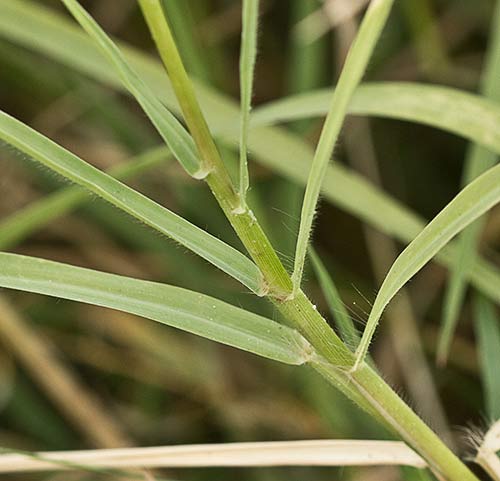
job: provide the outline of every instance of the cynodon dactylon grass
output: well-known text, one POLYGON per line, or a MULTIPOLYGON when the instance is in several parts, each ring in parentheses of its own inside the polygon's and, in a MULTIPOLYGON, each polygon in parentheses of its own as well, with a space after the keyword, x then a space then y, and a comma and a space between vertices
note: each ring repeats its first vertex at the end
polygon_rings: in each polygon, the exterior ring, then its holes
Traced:
MULTIPOLYGON (((0 1, 0 53, 8 96, 1 92, 0 137, 5 157, 0 226, 0 336, 8 348, 2 352, 4 392, 0 398, 5 431, 0 432, 0 473, 73 470, 101 477, 165 479, 155 468, 262 466, 351 466, 334 479, 363 480, 373 474, 383 479, 469 481, 500 477, 496 422, 500 416, 500 330, 495 303, 500 303, 500 272, 497 259, 500 189, 500 114, 496 84, 500 62, 500 2, 484 7, 486 14, 455 0, 436 5, 430 0, 294 0, 286 3, 249 0, 222 2, 167 0, 85 1, 36 2, 32 0, 0 1), (485 437, 475 435, 476 451, 471 457, 448 423, 476 423, 485 418, 494 425, 485 437), (478 44, 487 19, 492 24, 484 69, 478 61, 478 44), (158 59, 112 39, 111 34, 156 48, 158 59), (457 190, 459 169, 456 157, 465 147, 455 136, 472 142, 465 160, 462 187, 457 190), (48 172, 74 184, 52 194, 38 195, 56 182, 48 172), (391 119, 350 123, 349 114, 391 119), (447 277, 442 265, 451 272, 442 307, 438 294, 447 277), (254 99, 272 99, 282 89, 289 94, 254 108, 254 99), (368 179, 331 157, 335 155, 362 170, 368 179), (432 317, 443 310, 443 327, 433 328, 432 317), (381 282, 373 296, 370 265, 381 282), (481 95, 468 93, 481 76, 481 95), (341 65, 333 86, 324 80, 341 65), (356 218, 365 224, 365 249, 356 218), (239 92, 239 105, 222 91, 239 92), (281 363, 278 367, 237 350, 281 363), (474 345, 466 336, 472 327, 478 339, 474 345), (442 371, 428 364, 436 353, 442 371), (186 331, 178 334, 147 320, 186 331), (200 337, 237 349, 215 347, 200 337), (480 253, 480 233, 489 248, 480 253), (408 387, 408 403, 397 393, 408 387), (378 329, 387 308, 388 325, 378 329), (378 81, 362 84, 365 75, 378 81), (352 215, 347 218, 328 203, 352 215)), ((298 479, 301 471, 245 471, 245 479, 298 479)), ((310 470, 306 476, 331 479, 331 470, 310 470)), ((171 479, 189 479, 176 471, 171 479)), ((221 470, 221 480, 234 474, 221 470)))

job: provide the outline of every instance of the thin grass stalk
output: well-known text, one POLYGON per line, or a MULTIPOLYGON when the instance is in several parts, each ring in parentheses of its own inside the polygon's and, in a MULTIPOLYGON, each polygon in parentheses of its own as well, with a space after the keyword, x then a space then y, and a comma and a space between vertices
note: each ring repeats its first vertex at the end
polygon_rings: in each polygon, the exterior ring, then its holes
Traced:
MULTIPOLYGON (((376 373, 363 363, 355 373, 351 370, 354 360, 353 355, 330 328, 326 322, 307 298, 300 290, 294 298, 280 296, 276 289, 282 285, 271 283, 268 295, 278 306, 289 322, 298 328, 314 345, 316 353, 312 362, 315 368, 362 406, 370 412, 374 412, 411 444, 426 458, 434 471, 453 481, 472 480, 476 479, 436 436, 403 402, 376 373)), ((259 260, 264 268, 263 273, 274 275, 271 279, 280 281, 286 287, 291 287, 291 281, 273 249, 253 216, 244 217, 243 223, 239 224, 230 215, 244 216, 229 209, 237 194, 232 187, 229 177, 220 179, 218 173, 223 177, 227 174, 221 160, 222 170, 210 172, 207 177, 208 183, 245 244, 255 244, 250 250, 252 256, 257 256, 262 248, 270 257, 272 267, 266 266, 265 256, 259 260), (231 189, 228 190, 234 197, 229 197, 224 185, 228 178, 231 189), (254 230, 245 229, 249 224, 256 226, 254 230), (259 232, 264 240, 263 244, 258 237, 259 232)), ((379 4, 381 0, 375 0, 374 4, 379 4)), ((179 72, 175 68, 173 77, 179 72)), ((176 80, 183 79, 181 74, 176 80)))
POLYGON ((192 84, 184 67, 170 29, 167 17, 168 12, 164 12, 159 0, 140 0, 141 7, 170 78, 186 122, 196 144, 203 166, 207 173, 205 179, 224 212, 246 248, 263 273, 262 294, 269 292, 276 298, 285 298, 291 291, 291 282, 269 240, 262 230, 253 213, 247 206, 242 206, 240 196, 233 184, 209 130, 207 123, 196 98, 192 84))
POLYGON ((481 371, 481 375, 487 415, 489 419, 496 420, 500 420, 500 378, 498 374, 498 366, 500 366, 500 323, 493 304, 478 293, 475 293, 474 302, 474 325, 478 347, 477 348, 481 371))
MULTIPOLYGON (((476 480, 475 476, 461 462, 400 398, 393 392, 387 384, 363 362, 356 372, 351 371, 354 360, 353 353, 344 345, 305 295, 299 290, 295 296, 276 297, 276 284, 268 283, 271 291, 269 296, 278 306, 289 322, 300 330, 316 349, 319 357, 311 364, 321 373, 346 393, 357 400, 361 399, 360 405, 370 412, 376 411, 380 417, 426 458, 433 470, 454 481, 476 480)), ((192 113, 202 116, 189 79, 184 68, 166 20, 158 14, 162 13, 161 6, 154 0, 140 0, 146 18, 151 29, 181 105, 188 113, 186 120, 191 131, 199 129, 208 131, 204 118, 198 125, 195 115, 195 125, 190 125, 189 117, 193 121, 192 113)), ((251 220, 241 214, 237 216, 243 219, 243 224, 234 223, 234 206, 230 204, 238 199, 216 148, 209 147, 203 154, 215 155, 207 181, 226 214, 241 237, 240 229, 248 235, 245 240, 254 246, 250 253, 264 273, 269 271, 268 266, 261 266, 253 254, 256 245, 270 253, 266 256, 276 261, 278 268, 274 267, 272 273, 279 273, 279 277, 266 278, 267 282, 277 279, 289 289, 291 282, 285 270, 262 230, 258 227, 257 234, 266 240, 259 246, 259 238, 251 238, 254 230, 245 225, 251 220), (218 180, 220 174, 222 179, 218 180)), ((371 8, 383 6, 389 10, 390 2, 375 0, 371 8)), ((251 224, 258 226, 257 220, 253 217, 251 224)), ((204 148, 204 144, 197 143, 198 149, 204 148)), ((192 136, 196 138, 204 139, 203 135, 192 136)))
POLYGON ((410 29, 411 34, 413 37, 413 45, 421 70, 430 77, 441 79, 445 78, 450 75, 453 67, 439 30, 439 24, 434 11, 434 6, 430 0, 403 0, 400 4, 404 18, 410 29))
POLYGON ((353 348, 356 346, 360 339, 360 336, 348 311, 341 298, 336 286, 321 259, 313 247, 309 247, 309 257, 313 268, 317 277, 331 314, 335 320, 337 326, 344 343, 353 348))

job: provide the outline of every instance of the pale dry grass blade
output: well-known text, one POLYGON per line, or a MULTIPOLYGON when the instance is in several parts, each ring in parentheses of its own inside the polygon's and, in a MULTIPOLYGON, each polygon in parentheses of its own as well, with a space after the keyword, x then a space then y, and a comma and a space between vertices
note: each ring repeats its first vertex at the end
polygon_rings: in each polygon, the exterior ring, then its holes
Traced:
POLYGON ((159 468, 265 466, 363 466, 398 465, 425 468, 427 463, 404 443, 393 441, 324 440, 241 443, 172 446, 59 452, 49 452, 33 454, 8 454, 0 455, 0 473, 15 472, 64 470, 78 467, 95 469, 100 468, 159 468))
POLYGON ((47 395, 73 425, 89 439, 95 446, 107 448, 132 445, 131 442, 118 424, 104 408, 100 403, 57 356, 55 349, 38 333, 33 332, 28 324, 10 304, 5 297, 0 297, 0 336, 7 340, 15 355, 47 395))

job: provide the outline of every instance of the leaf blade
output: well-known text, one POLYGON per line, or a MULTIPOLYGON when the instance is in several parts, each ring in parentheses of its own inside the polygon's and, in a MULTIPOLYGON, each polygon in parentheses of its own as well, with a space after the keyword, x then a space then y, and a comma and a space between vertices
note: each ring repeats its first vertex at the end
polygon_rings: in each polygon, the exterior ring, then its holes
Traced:
POLYGON ((94 193, 156 230, 173 239, 238 280, 256 293, 260 292, 261 278, 260 271, 254 263, 240 252, 182 218, 89 164, 19 121, 0 111, 0 138, 30 156, 34 158, 59 174, 94 193))
POLYGON ((241 113, 240 124, 240 169, 239 192, 240 198, 243 204, 244 204, 247 191, 249 187, 248 156, 247 152, 250 114, 253 88, 254 71, 257 53, 257 43, 259 0, 243 0, 242 15, 242 27, 239 68, 240 74, 240 109, 241 113))
POLYGON ((95 471, 99 468, 139 468, 223 466, 233 467, 238 466, 345 466, 404 465, 424 468, 428 465, 420 456, 403 442, 392 441, 334 440, 307 440, 299 441, 228 443, 147 447, 35 453, 10 450, 0 456, 0 473, 67 469, 70 466, 81 469, 90 469, 95 471))
MULTIPOLYGON (((349 114, 402 120, 424 124, 450 132, 482 145, 500 154, 500 134, 497 128, 500 118, 500 108, 498 104, 478 95, 443 86, 406 82, 369 82, 361 84, 354 93, 348 108, 349 114)), ((251 121, 254 128, 271 125, 277 123, 324 116, 328 110, 332 95, 331 91, 323 89, 308 93, 291 96, 259 106, 253 113, 251 121)))
MULTIPOLYGON (((450 274, 450 277, 445 294, 440 335, 437 352, 437 360, 439 364, 446 364, 452 340, 458 320, 459 312, 463 304, 467 283, 466 275, 476 255, 479 242, 479 237, 485 223, 485 219, 479 219, 462 233, 458 241, 458 250, 455 262, 450 274)), ((494 9, 493 19, 490 31, 490 45, 487 52, 487 57, 482 79, 482 92, 485 97, 496 102, 500 101, 500 89, 497 80, 500 75, 500 3, 497 2, 494 9)), ((496 155, 483 147, 475 144, 469 148, 466 156, 462 183, 466 185, 483 172, 494 165, 498 159, 496 155)))
POLYGON ((61 0, 66 7, 87 33, 95 42, 114 68, 124 85, 139 103, 167 145, 189 175, 195 178, 202 178, 205 174, 199 162, 195 146, 192 138, 176 118, 160 101, 130 66, 118 47, 76 0, 61 0))
MULTIPOLYGON (((17 244, 27 237, 32 233, 55 219, 75 209, 89 199, 86 191, 78 186, 72 186, 67 188, 61 189, 52 194, 47 195, 35 202, 17 211, 0 221, 0 250, 6 250, 17 244)), ((166 161, 170 155, 167 147, 157 147, 109 170, 109 175, 122 180, 126 179, 166 161)))
POLYGON ((0 286, 7 288, 42 294, 119 310, 151 319, 192 333, 225 344, 265 357, 285 363, 298 365, 305 363, 309 355, 309 344, 297 331, 260 316, 208 296, 174 286, 120 276, 63 264, 51 261, 8 253, 0 253, 0 260, 2 268, 0 275, 0 286))
POLYGON ((349 102, 366 69, 369 60, 390 12, 394 0, 372 0, 364 17, 357 35, 350 49, 333 95, 329 111, 314 155, 307 182, 301 213, 300 223, 296 246, 293 272, 292 276, 293 286, 293 295, 297 293, 300 287, 309 240, 311 236, 313 223, 322 182, 345 116, 349 102))
POLYGON ((455 235, 493 206, 500 201, 500 165, 489 170, 463 189, 425 228, 405 249, 398 257, 389 271, 376 297, 360 343, 356 351, 356 361, 354 369, 358 367, 367 354, 369 345, 384 309, 389 302, 407 281, 414 275, 455 235))
POLYGON ((331 313, 336 322, 343 340, 349 346, 355 346, 359 340, 359 335, 334 283, 321 259, 313 247, 309 247, 309 256, 313 267, 328 305, 331 313))
POLYGON ((500 366, 500 338, 499 319, 495 312, 494 306, 486 299, 480 295, 476 295, 474 301, 474 326, 478 342, 481 371, 481 375, 486 404, 488 418, 491 420, 496 420, 500 419, 500 379, 498 375, 498 366, 500 366))

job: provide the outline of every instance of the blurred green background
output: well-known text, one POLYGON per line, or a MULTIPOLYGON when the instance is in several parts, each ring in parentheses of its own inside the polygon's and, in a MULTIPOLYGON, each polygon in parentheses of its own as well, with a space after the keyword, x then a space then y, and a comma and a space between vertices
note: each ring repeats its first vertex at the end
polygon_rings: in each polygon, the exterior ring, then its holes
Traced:
MULTIPOLYGON (((309 370, 290 368, 125 314, 41 296, 4 291, 0 303, 0 446, 30 450, 74 449, 128 444, 137 446, 217 442, 330 438, 388 439, 389 435, 309 370)), ((3 36, 0 31, 0 106, 5 110, 104 170, 161 143, 156 133, 133 100, 75 70, 3 36)), ((448 366, 437 369, 434 358, 447 271, 431 263, 409 285, 399 314, 411 317, 406 323, 382 322, 372 354, 382 373, 425 419, 453 443, 464 444, 464 426, 484 427, 486 414, 469 303, 465 304, 448 366)), ((96 198, 90 197, 84 206, 50 223, 9 248, 13 251, 106 271, 188 287, 272 317, 276 315, 268 304, 251 296, 220 272, 96 198)), ((370 64, 366 80, 398 80, 440 84, 477 92, 495 2, 487 0, 398 0, 370 64)), ((348 118, 335 153, 336 159, 381 185, 385 191, 429 220, 438 213, 459 189, 467 142, 451 134, 403 121, 348 118)), ((366 1, 262 0, 254 106, 295 93, 333 86, 366 1), (346 7, 353 13, 342 17, 346 7)), ((314 242, 361 330, 385 268, 402 247, 362 224, 358 219, 324 201, 317 219, 314 242)), ((241 3, 235 0, 165 0, 188 71, 202 82, 237 100, 241 3)), ((176 164, 170 163, 144 171, 127 183, 235 246, 241 247, 207 188, 187 178, 176 164)), ((251 161, 251 202, 287 267, 291 265, 303 189, 256 163, 251 161)), ((60 178, 7 148, 0 148, 0 221, 66 185, 60 178)), ((168 471, 171 479, 272 480, 326 479, 371 480, 419 479, 415 473, 391 469, 276 468, 272 469, 223 469, 168 471)), ((82 4, 111 35, 155 57, 155 50, 135 0, 81 0, 82 4)), ((482 253, 500 266, 500 210, 493 210, 482 237, 482 253)), ((319 136, 322 120, 303 120, 284 126, 314 145, 319 136)), ((308 271, 306 288, 322 312, 329 313, 313 272, 308 271)), ((34 1, 70 19, 57 0, 34 1)), ((226 162, 236 168, 237 153, 221 145, 226 162)), ((62 479, 95 479, 96 475, 83 473, 58 476, 62 479)), ((40 479, 22 474, 11 479, 40 479)))

